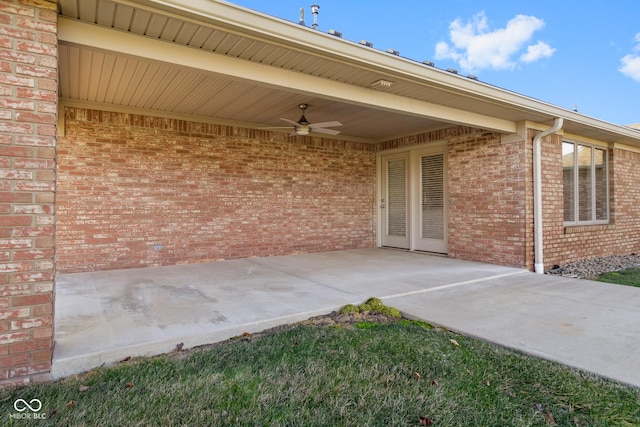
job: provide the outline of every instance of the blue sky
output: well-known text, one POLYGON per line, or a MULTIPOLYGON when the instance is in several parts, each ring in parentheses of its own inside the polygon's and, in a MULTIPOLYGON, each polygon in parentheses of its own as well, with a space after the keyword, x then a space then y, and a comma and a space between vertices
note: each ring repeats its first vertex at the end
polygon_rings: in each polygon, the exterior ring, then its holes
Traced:
MULTIPOLYGON (((343 38, 356 42, 365 39, 373 43, 375 49, 386 50, 390 48, 399 51, 401 56, 420 61, 430 60, 440 69, 455 68, 462 74, 474 74, 484 82, 568 109, 578 108, 580 113, 616 124, 640 123, 640 0, 579 1, 573 0, 488 1, 466 0, 395 0, 375 1, 353 0, 317 0, 320 7, 318 18, 319 30, 326 32, 332 28, 343 33, 343 38)), ((313 22, 310 6, 315 3, 309 0, 232 0, 235 4, 290 21, 298 22, 300 8, 304 8, 306 25, 310 26, 313 22)))

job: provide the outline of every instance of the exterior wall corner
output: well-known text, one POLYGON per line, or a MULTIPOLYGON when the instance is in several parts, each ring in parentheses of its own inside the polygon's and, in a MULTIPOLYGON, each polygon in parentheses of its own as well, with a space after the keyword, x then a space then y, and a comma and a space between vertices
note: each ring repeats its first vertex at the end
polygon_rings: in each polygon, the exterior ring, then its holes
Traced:
POLYGON ((57 114, 57 15, 55 2, 42 0, 8 0, 0 4, 3 32, 1 40, 4 53, 0 66, 3 72, 0 76, 0 171, 1 176, 0 187, 0 385, 24 384, 47 377, 51 367, 53 343, 54 255, 56 130, 57 114))

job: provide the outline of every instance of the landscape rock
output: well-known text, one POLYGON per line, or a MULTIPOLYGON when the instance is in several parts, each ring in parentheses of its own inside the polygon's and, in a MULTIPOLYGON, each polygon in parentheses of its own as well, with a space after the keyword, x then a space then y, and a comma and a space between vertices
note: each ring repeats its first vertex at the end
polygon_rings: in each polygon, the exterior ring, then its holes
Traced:
POLYGON ((604 273, 626 269, 640 266, 640 255, 634 254, 628 255, 619 255, 595 258, 591 258, 573 262, 560 266, 555 266, 546 273, 548 274, 554 274, 567 277, 582 279, 592 279, 604 273))

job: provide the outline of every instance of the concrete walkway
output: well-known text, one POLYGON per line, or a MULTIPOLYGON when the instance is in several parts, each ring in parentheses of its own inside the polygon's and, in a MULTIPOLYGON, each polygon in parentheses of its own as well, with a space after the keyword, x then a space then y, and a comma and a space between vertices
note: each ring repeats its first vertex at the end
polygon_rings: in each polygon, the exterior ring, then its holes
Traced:
POLYGON ((463 333, 576 367, 640 387, 640 289, 609 284, 533 274, 525 270, 384 249, 365 249, 278 257, 244 259, 205 264, 61 275, 56 278, 56 330, 52 378, 59 378, 131 357, 171 352, 180 342, 187 348, 213 342, 330 312, 348 303, 360 303, 373 295, 398 308, 409 317, 418 318, 463 333))

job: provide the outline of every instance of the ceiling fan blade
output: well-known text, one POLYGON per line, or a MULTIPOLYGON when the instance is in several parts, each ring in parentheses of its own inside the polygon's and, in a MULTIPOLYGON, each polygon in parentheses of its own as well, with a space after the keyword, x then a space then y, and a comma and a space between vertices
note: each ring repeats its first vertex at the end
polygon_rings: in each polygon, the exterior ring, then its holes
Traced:
POLYGON ((311 131, 314 132, 326 134, 331 135, 336 135, 340 134, 340 131, 335 130, 331 129, 322 128, 312 127, 311 131))
POLYGON ((294 126, 299 126, 299 123, 293 121, 285 118, 281 118, 281 120, 282 120, 293 125, 294 126))
POLYGON ((342 126, 342 123, 338 121, 331 121, 329 122, 313 123, 311 124, 312 128, 322 128, 329 127, 342 126))

